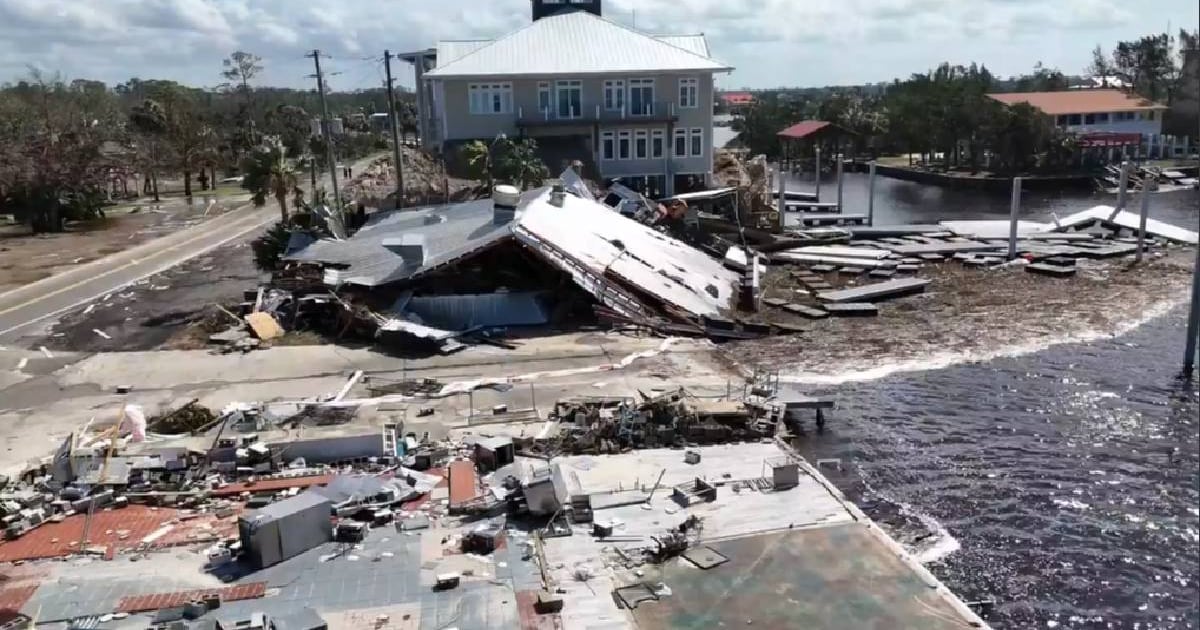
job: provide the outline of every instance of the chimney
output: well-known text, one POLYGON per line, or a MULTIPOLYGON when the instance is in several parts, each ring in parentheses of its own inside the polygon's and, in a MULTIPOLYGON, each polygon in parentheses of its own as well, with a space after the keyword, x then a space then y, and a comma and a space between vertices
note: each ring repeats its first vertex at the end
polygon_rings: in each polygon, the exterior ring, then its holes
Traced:
POLYGON ((425 238, 423 234, 402 234, 398 237, 383 238, 382 245, 402 258, 406 265, 422 266, 425 261, 425 238))
POLYGON ((532 0, 532 17, 533 21, 559 13, 578 10, 588 12, 598 16, 602 15, 601 0, 532 0))
POLYGON ((493 210, 493 223, 499 225, 511 222, 515 216, 516 210, 520 200, 520 192, 516 187, 509 185, 498 185, 494 187, 492 196, 493 210))
POLYGON ((551 205, 559 208, 563 207, 565 201, 566 193, 564 185, 561 180, 555 180, 552 186, 549 201, 551 205))

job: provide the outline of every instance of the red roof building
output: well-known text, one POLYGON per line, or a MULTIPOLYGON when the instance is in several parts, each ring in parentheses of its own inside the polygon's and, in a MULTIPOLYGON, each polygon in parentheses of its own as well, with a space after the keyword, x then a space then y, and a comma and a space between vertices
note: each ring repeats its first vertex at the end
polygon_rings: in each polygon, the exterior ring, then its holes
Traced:
POLYGON ((755 98, 753 94, 748 92, 724 92, 718 96, 725 105, 731 107, 747 106, 755 103, 755 98))

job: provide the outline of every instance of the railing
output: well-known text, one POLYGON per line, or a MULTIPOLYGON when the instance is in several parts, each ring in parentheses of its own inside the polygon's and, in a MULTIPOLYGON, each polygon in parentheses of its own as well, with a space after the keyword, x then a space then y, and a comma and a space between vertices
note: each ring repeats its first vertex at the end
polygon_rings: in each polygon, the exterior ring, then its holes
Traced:
POLYGON ((644 102, 637 108, 626 102, 621 109, 607 109, 599 104, 589 107, 575 107, 560 110, 557 106, 537 111, 527 111, 522 107, 517 110, 517 125, 541 125, 606 122, 662 122, 678 119, 678 114, 675 102, 663 101, 644 102))

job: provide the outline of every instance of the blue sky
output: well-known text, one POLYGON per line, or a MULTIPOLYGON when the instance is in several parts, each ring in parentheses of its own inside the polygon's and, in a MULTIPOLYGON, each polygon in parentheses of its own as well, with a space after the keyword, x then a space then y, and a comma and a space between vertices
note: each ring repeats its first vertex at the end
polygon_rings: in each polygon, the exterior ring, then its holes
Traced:
MULTIPOLYGON (((605 16, 652 33, 706 33, 714 56, 738 70, 717 80, 722 87, 816 86, 884 81, 924 70, 942 61, 983 63, 996 74, 1006 76, 1029 71, 1038 60, 1069 74, 1082 72, 1096 43, 1108 49, 1118 40, 1200 24, 1198 0, 816 0, 606 0, 605 16)), ((330 56, 322 65, 336 73, 330 80, 336 90, 382 85, 383 75, 378 59, 385 47, 397 51, 422 49, 443 38, 496 37, 529 21, 528 0, 0 0, 0 81, 18 80, 33 66, 69 78, 93 78, 116 84, 131 77, 172 79, 207 87, 220 83, 220 60, 234 50, 247 50, 264 57, 263 84, 297 87, 311 87, 311 62, 303 54, 316 47, 330 56)), ((403 64, 396 72, 401 83, 412 85, 411 69, 403 64)))

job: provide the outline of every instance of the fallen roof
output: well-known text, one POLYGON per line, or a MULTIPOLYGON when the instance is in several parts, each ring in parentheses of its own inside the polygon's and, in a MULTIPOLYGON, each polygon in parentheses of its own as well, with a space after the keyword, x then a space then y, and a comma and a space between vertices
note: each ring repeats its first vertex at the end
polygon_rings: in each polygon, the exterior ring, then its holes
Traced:
MULTIPOLYGON (((639 291, 697 316, 714 316, 729 308, 740 276, 703 252, 612 211, 597 202, 567 195, 561 208, 550 204, 548 190, 527 203, 520 211, 515 226, 519 238, 537 250, 541 241, 551 245, 594 274, 619 278, 639 291)), ((552 262, 562 264, 559 258, 551 258, 552 262)))
POLYGON ((992 98, 1008 105, 1026 103, 1050 115, 1167 109, 1165 107, 1135 94, 1113 89, 1101 89, 1097 90, 1077 90, 1046 92, 1008 93, 988 94, 992 98))
POLYGON ((337 276, 339 282, 369 286, 376 286, 420 275, 506 237, 511 233, 506 221, 496 221, 491 198, 415 209, 403 209, 374 213, 359 231, 346 240, 323 239, 287 256, 288 260, 321 263, 349 268, 337 276), (386 246, 384 242, 405 235, 420 235, 422 254, 419 259, 408 259, 386 246))
MULTIPOLYGON (((1113 206, 1099 205, 1092 208, 1072 214, 1056 221, 1056 228, 1066 229, 1084 226, 1098 222, 1100 223, 1136 231, 1141 223, 1139 214, 1123 210, 1118 212, 1113 206)), ((1194 245, 1200 242, 1200 235, 1196 232, 1154 219, 1147 218, 1146 231, 1148 235, 1159 237, 1169 240, 1194 245)))
MULTIPOLYGON (((424 76, 437 79, 475 77, 578 75, 639 72, 702 71, 727 71, 731 68, 695 51, 696 47, 692 40, 675 42, 688 45, 684 47, 642 33, 607 19, 582 11, 576 11, 548 16, 447 63, 439 62, 439 66, 424 76)), ((470 48, 469 43, 454 50, 470 48)))

